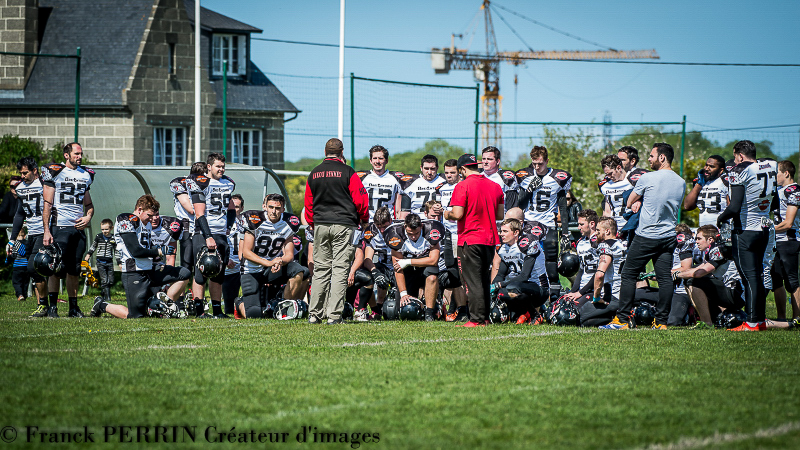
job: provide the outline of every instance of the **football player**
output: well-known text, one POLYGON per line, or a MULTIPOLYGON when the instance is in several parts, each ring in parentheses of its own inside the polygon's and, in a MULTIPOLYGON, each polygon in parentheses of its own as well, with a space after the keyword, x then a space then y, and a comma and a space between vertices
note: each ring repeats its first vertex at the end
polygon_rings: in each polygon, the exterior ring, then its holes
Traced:
POLYGON ((82 167, 82 146, 75 142, 64 145, 63 152, 65 162, 61 164, 52 164, 42 167, 40 175, 42 186, 43 207, 42 211, 43 231, 42 244, 46 246, 54 243, 60 247, 63 257, 63 271, 49 278, 49 317, 57 317, 57 300, 59 288, 59 279, 66 277, 66 286, 69 302, 69 317, 85 317, 79 308, 77 302, 77 293, 81 264, 86 248, 85 228, 89 226, 94 211, 89 190, 96 173, 91 169, 82 167), (50 221, 53 215, 57 216, 51 234, 50 221))
MULTIPOLYGON (((626 225, 627 219, 623 217, 626 209, 626 205, 624 201, 625 193, 633 189, 640 175, 636 173, 626 172, 620 159, 617 155, 607 155, 601 161, 601 167, 606 177, 598 183, 598 187, 603 195, 604 215, 614 218, 617 224, 617 228, 620 230, 626 225)), ((626 236, 620 236, 624 239, 626 236)))
POLYGON ((401 307, 406 305, 412 297, 419 295, 420 290, 424 290, 425 307, 425 321, 435 321, 435 307, 439 287, 438 276, 441 271, 447 270, 440 258, 440 242, 445 231, 444 226, 439 222, 427 220, 423 221, 415 214, 409 214, 403 222, 390 226, 384 233, 384 238, 391 252, 398 292, 397 297, 401 307))
POLYGON ((379 317, 390 285, 395 283, 390 250, 387 246, 384 236, 386 229, 392 225, 391 215, 388 208, 384 206, 376 211, 372 221, 365 229, 363 236, 366 246, 364 250, 364 268, 370 272, 377 287, 377 293, 376 306, 373 310, 373 319, 379 317))
POLYGON ((222 295, 224 302, 224 312, 228 315, 234 315, 234 318, 239 318, 238 310, 235 309, 234 304, 235 299, 239 294, 241 286, 240 259, 240 243, 243 238, 244 229, 241 215, 244 210, 244 198, 239 194, 233 194, 231 198, 236 215, 236 219, 227 236, 229 253, 228 262, 225 268, 225 278, 222 285, 222 295))
POLYGON ((640 176, 649 170, 637 168, 638 163, 640 160, 637 148, 630 146, 624 146, 619 149, 617 155, 620 159, 622 163, 624 171, 626 172, 626 176, 634 176, 638 174, 640 176))
POLYGON ((392 216, 394 216, 396 211, 400 211, 401 202, 399 178, 405 174, 385 170, 389 159, 389 153, 387 149, 379 145, 375 145, 369 149, 370 161, 373 169, 367 172, 359 172, 357 173, 369 195, 369 204, 370 220, 371 222, 375 213, 381 206, 387 206, 392 216))
POLYGON ((619 298, 620 294, 621 278, 620 268, 625 258, 626 248, 620 240, 616 239, 617 233, 617 221, 612 217, 603 216, 598 219, 597 226, 597 266, 594 276, 591 302, 587 302, 579 309, 581 325, 589 327, 600 326, 603 322, 610 323, 620 306, 619 298))
MULTIPOLYGON (((180 252, 181 266, 194 271, 195 255, 192 244, 192 239, 195 232, 195 213, 191 198, 191 193, 186 181, 194 187, 194 182, 188 179, 188 177, 180 176, 170 181, 170 189, 173 195, 174 209, 175 215, 182 222, 183 232, 180 241, 180 252)), ((189 176, 196 175, 204 175, 206 171, 206 162, 194 162, 191 167, 189 176)))
MULTIPOLYGON (((153 261, 157 258, 165 258, 169 252, 166 245, 154 247, 151 240, 152 234, 151 224, 153 216, 158 214, 160 204, 150 195, 143 195, 137 201, 133 213, 124 213, 117 216, 114 231, 114 236, 120 256, 123 287, 126 295, 127 307, 108 303, 101 297, 97 297, 90 315, 98 318, 103 312, 119 318, 139 318, 160 313, 166 305, 162 305, 164 295, 156 296, 162 286, 174 283, 166 293, 167 300, 176 300, 182 291, 182 285, 176 281, 188 280, 191 276, 191 271, 187 268, 170 266, 153 261)), ((176 230, 180 228, 174 220, 176 230)))
POLYGON ((761 331, 766 329, 766 296, 764 270, 764 258, 770 238, 770 230, 772 222, 769 216, 772 201, 776 194, 777 174, 771 163, 756 161, 756 145, 747 139, 734 144, 734 158, 737 163, 729 175, 730 191, 730 202, 727 207, 717 218, 718 227, 726 220, 733 219, 732 248, 733 252, 732 256, 744 285, 746 304, 747 321, 733 330, 740 331, 761 331))
MULTIPOLYGON (((190 187, 191 198, 195 213, 195 230, 192 246, 197 255, 202 247, 206 247, 209 251, 217 251, 224 268, 227 264, 229 256, 227 238, 227 234, 235 219, 235 211, 231 202, 235 184, 231 178, 225 175, 225 157, 218 153, 210 153, 207 159, 207 175, 191 175, 187 180, 187 187, 190 187)), ((211 300, 212 314, 204 313, 204 287, 206 280, 199 268, 196 269, 192 290, 196 310, 198 318, 229 318, 222 310, 221 302, 223 281, 225 276, 224 270, 217 276, 209 280, 209 293, 211 300)))
POLYGON ((423 205, 428 201, 434 198, 436 189, 446 181, 437 173, 438 169, 438 159, 433 155, 426 155, 422 158, 420 167, 421 173, 416 175, 404 175, 400 177, 400 183, 403 195, 401 200, 402 210, 398 217, 403 219, 410 213, 417 214, 420 218, 424 218, 423 205))
MULTIPOLYGON (((154 248, 161 248, 166 249, 166 253, 163 258, 159 257, 154 257, 154 263, 165 264, 169 266, 175 266, 178 243, 181 239, 184 233, 182 221, 175 217, 165 216, 161 216, 157 209, 151 218, 150 223, 151 232, 150 236, 151 246, 154 248)), ((189 281, 189 279, 176 282, 172 292, 183 293, 189 281)), ((181 311, 185 311, 185 305, 182 296, 178 295, 175 301, 177 308, 181 311)))
POLYGON ((498 271, 494 277, 490 289, 497 299, 505 302, 511 311, 517 315, 517 324, 530 324, 532 315, 537 308, 544 304, 549 297, 549 282, 546 272, 544 255, 541 249, 539 239, 531 235, 522 235, 522 223, 516 219, 506 219, 501 223, 500 236, 502 243, 498 248, 492 265, 498 267, 498 271))
POLYGON ((792 310, 795 326, 800 325, 800 283, 798 279, 798 254, 800 250, 800 217, 797 213, 800 206, 800 186, 794 181, 796 166, 790 161, 786 160, 778 163, 777 175, 779 208, 775 216, 776 245, 778 257, 773 267, 773 279, 775 300, 779 319, 786 319, 786 290, 791 296, 792 310))
MULTIPOLYGON (((673 271, 678 271, 687 270, 692 268, 695 251, 702 253, 697 249, 691 229, 685 224, 679 223, 676 227, 676 235, 677 245, 673 254, 673 271)), ((686 285, 681 278, 675 280, 673 297, 667 326, 680 326, 685 324, 684 320, 691 302, 686 285)), ((656 299, 653 303, 657 303, 656 299)))
POLYGON ((301 300, 303 296, 303 282, 309 275, 309 271, 294 260, 294 245, 292 237, 295 232, 291 226, 282 219, 284 211, 285 199, 281 194, 270 194, 264 199, 265 210, 248 210, 241 215, 245 230, 245 234, 242 246, 242 274, 241 278, 242 296, 236 307, 243 318, 263 318, 263 309, 261 302, 261 288, 266 285, 277 286, 287 285, 284 298, 288 300, 301 300))
POLYGON ((696 208, 699 210, 699 225, 716 225, 718 215, 728 206, 729 192, 728 178, 725 172, 725 159, 718 155, 713 155, 707 159, 704 169, 700 170, 694 181, 694 186, 684 199, 684 209, 690 211, 696 208))
MULTIPOLYGON (((741 289, 732 289, 727 286, 723 277, 730 261, 720 240, 718 229, 712 225, 704 225, 698 228, 695 240, 697 248, 703 253, 702 262, 696 267, 688 269, 680 268, 673 271, 673 278, 686 280, 689 295, 698 313, 700 321, 694 328, 711 328, 717 314, 728 309, 738 309, 745 305, 741 297, 741 289)), ((738 288, 738 282, 733 286, 738 288)))
POLYGON ((505 197, 505 201, 504 206, 506 211, 515 206, 516 206, 518 185, 513 171, 500 169, 500 163, 501 153, 499 149, 493 146, 490 146, 483 149, 481 163, 483 170, 483 175, 496 183, 501 187, 505 197))
MULTIPOLYGON (((440 243, 440 259, 439 266, 446 268, 440 271, 438 276, 439 282, 439 291, 442 292, 447 301, 453 300, 452 305, 449 309, 448 314, 453 321, 460 317, 466 318, 468 312, 466 306, 467 301, 466 294, 461 282, 456 253, 456 249, 451 238, 451 233, 445 233, 440 243)), ((438 200, 430 200, 425 204, 424 211, 427 219, 442 222, 450 222, 442 218, 443 206, 438 200)))
POLYGON ((596 234, 596 229, 598 217, 595 211, 590 209, 586 209, 581 211, 578 215, 578 227, 582 237, 578 241, 575 249, 580 259, 580 263, 579 270, 573 282, 571 290, 565 297, 570 300, 577 301, 580 306, 591 300, 594 287, 594 275, 598 265, 599 260, 597 249, 599 243, 596 234))
MULTIPOLYGON (((517 180, 519 187, 519 206, 523 209, 525 221, 536 221, 542 223, 549 229, 555 230, 556 208, 562 217, 567 217, 567 211, 566 192, 570 190, 572 177, 568 172, 548 167, 548 150, 543 146, 534 146, 530 153, 531 165, 516 172, 517 180)), ((559 296, 561 287, 559 281, 557 269, 558 264, 559 248, 557 233, 552 232, 547 233, 541 244, 545 254, 547 271, 550 282, 550 293, 552 300, 559 296)), ((561 230, 562 252, 569 244, 569 229, 565 225, 561 230)))
MULTIPOLYGON (((42 218, 42 186, 36 161, 31 157, 22 157, 16 165, 22 179, 16 187, 17 198, 19 199, 13 221, 12 236, 18 236, 27 220, 28 237, 25 246, 28 256, 27 271, 33 280, 38 300, 37 308, 30 317, 46 317, 48 313, 48 301, 46 279, 35 271, 33 265, 33 257, 43 245, 44 225, 42 218)), ((9 241, 9 248, 13 247, 13 241, 9 241)), ((12 253, 8 249, 7 254, 12 253)))
MULTIPOLYGON (((444 175, 446 182, 437 187, 435 198, 441 205, 442 209, 447 211, 451 210, 450 203, 454 188, 460 180, 460 177, 457 166, 457 161, 454 159, 449 159, 444 164, 444 175)), ((456 243, 458 240, 457 221, 452 220, 442 219, 443 224, 450 235, 451 242, 456 243)), ((455 245, 452 247, 453 257, 458 257, 455 255, 456 249, 455 245)))

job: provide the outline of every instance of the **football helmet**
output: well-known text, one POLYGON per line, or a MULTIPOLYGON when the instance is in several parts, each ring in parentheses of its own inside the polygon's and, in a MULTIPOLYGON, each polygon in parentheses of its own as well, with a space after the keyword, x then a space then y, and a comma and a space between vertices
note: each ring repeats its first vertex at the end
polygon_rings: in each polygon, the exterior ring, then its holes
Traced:
POLYGON ((491 323, 496 324, 505 323, 509 321, 510 315, 510 311, 505 301, 499 300, 494 300, 491 305, 489 316, 491 323))
POLYGON ((33 268, 40 275, 46 277, 50 276, 61 271, 63 268, 62 254, 59 246, 55 244, 52 244, 47 246, 43 246, 34 257, 33 268))
MULTIPOLYGON (((400 308, 399 316, 401 320, 415 321, 424 319, 424 308, 422 302, 418 299, 414 297, 410 297, 409 302, 405 305, 400 308)), ((386 305, 384 303, 384 308, 386 305)))
POLYGON ((275 311, 275 318, 279 320, 288 320, 302 318, 306 318, 308 315, 308 304, 302 300, 284 300, 277 304, 277 308, 275 311))
POLYGON ((568 278, 574 276, 578 272, 580 265, 580 259, 578 255, 574 252, 570 251, 565 251, 560 254, 557 270, 560 275, 568 278))
POLYGON ((341 318, 344 320, 352 320, 354 315, 354 308, 352 304, 346 301, 345 300, 341 318))
POLYGON ((386 320, 399 320, 399 307, 398 309, 399 302, 392 298, 387 298, 382 307, 382 311, 383 315, 386 320))
POLYGON ((551 307, 549 317, 551 323, 555 325, 564 326, 575 326, 579 324, 579 316, 577 308, 574 302, 561 296, 551 307))
POLYGON ((717 328, 725 328, 729 329, 738 327, 747 320, 747 316, 745 312, 740 310, 731 311, 729 310, 718 314, 714 322, 717 328))
POLYGON ((197 261, 197 266, 204 278, 215 278, 222 270, 222 261, 216 250, 210 250, 205 246, 203 246, 198 254, 197 261))
POLYGON ((655 306, 647 302, 643 302, 638 306, 635 307, 633 312, 634 318, 636 325, 643 326, 651 325, 655 319, 656 314, 656 310, 655 306))

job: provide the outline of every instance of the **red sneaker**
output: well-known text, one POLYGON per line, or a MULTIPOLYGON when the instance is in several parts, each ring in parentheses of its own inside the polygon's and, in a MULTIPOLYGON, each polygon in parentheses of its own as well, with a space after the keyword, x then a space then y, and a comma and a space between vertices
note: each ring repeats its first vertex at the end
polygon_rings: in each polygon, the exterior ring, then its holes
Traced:
POLYGON ((522 315, 517 319, 516 324, 521 325, 525 324, 529 324, 531 320, 530 312, 526 312, 526 313, 522 315))
POLYGON ((244 319, 239 312, 238 309, 235 309, 234 312, 234 319, 241 320, 239 319, 244 319))
POLYGON ((755 327, 751 327, 747 322, 744 322, 739 326, 735 328, 729 329, 727 330, 732 331, 763 331, 767 330, 766 322, 759 322, 755 327))
POLYGON ((463 324, 456 325, 456 327, 470 327, 468 328, 477 327, 486 327, 485 323, 475 322, 471 320, 463 324))

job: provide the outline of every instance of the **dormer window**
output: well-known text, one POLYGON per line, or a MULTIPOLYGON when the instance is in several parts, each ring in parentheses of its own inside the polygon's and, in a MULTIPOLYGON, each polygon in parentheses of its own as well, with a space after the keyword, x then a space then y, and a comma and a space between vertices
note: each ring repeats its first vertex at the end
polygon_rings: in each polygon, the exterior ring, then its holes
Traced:
POLYGON ((213 39, 213 51, 212 74, 216 76, 222 76, 223 68, 223 61, 228 61, 227 72, 228 76, 242 76, 246 74, 246 37, 243 35, 227 34, 214 34, 213 39))

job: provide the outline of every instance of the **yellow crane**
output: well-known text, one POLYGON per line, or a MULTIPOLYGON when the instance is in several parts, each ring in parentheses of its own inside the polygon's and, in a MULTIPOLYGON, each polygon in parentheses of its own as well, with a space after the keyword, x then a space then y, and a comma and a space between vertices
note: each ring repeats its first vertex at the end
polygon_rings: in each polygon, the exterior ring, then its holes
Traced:
POLYGON ((504 62, 517 66, 524 66, 529 60, 596 60, 619 59, 660 59, 655 49, 645 50, 618 50, 614 49, 594 51, 533 51, 498 51, 490 7, 490 0, 482 0, 481 10, 483 11, 486 42, 486 54, 476 54, 455 47, 455 34, 451 34, 451 44, 449 48, 433 48, 431 54, 432 66, 436 74, 447 74, 451 70, 473 70, 476 80, 483 83, 481 122, 488 122, 481 125, 482 148, 491 145, 500 146, 502 134, 498 122, 502 120, 502 99, 499 88, 499 64, 504 62))

